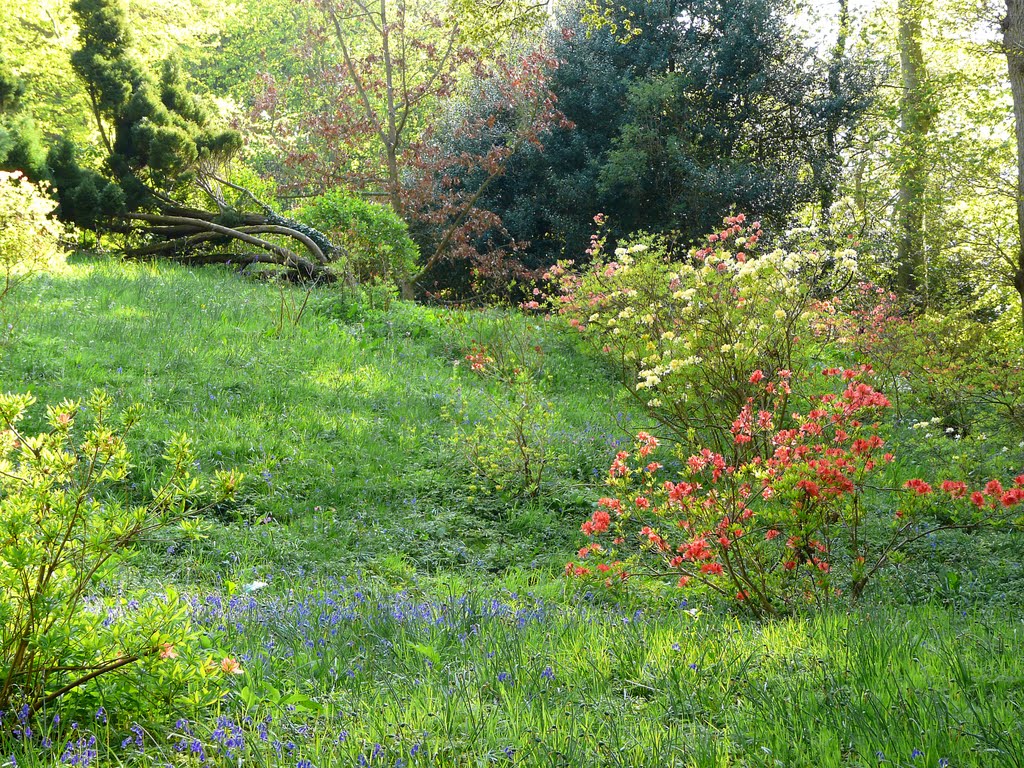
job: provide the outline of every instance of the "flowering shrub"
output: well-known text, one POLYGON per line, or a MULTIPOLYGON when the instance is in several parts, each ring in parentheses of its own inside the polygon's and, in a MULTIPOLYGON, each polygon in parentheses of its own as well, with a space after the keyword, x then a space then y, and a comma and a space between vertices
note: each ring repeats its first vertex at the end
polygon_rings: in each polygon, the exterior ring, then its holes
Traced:
POLYGON ((540 351, 523 335, 504 323, 489 345, 473 340, 461 361, 476 376, 485 381, 485 417, 477 422, 470 421, 466 399, 460 402, 454 424, 456 428, 453 445, 461 456, 468 461, 477 477, 493 489, 533 498, 539 494, 547 472, 557 459, 554 435, 556 420, 552 405, 544 396, 537 381, 540 351))
POLYGON ((803 603, 825 604, 841 594, 857 599, 873 575, 908 543, 941 528, 971 526, 1003 517, 1024 501, 1024 474, 1004 488, 997 479, 974 491, 961 479, 945 479, 937 491, 925 480, 913 479, 894 491, 900 505, 881 531, 869 536, 865 493, 868 485, 883 485, 882 469, 894 459, 880 433, 879 418, 891 403, 867 381, 870 369, 855 370, 824 369, 824 379, 843 382, 841 390, 810 396, 808 410, 788 416, 793 426, 779 427, 787 400, 787 374, 781 371, 773 381, 757 370, 747 380, 765 396, 751 396, 727 428, 730 440, 724 452, 706 447, 691 451, 678 447, 682 469, 672 477, 655 457, 658 440, 641 432, 633 450, 619 452, 610 468, 606 483, 611 491, 581 528, 593 541, 579 551, 580 562, 566 565, 569 575, 602 581, 608 586, 626 580, 636 570, 675 579, 681 587, 694 580, 737 600, 760 615, 790 610, 803 603), (942 506, 945 522, 927 523, 936 506, 942 506))
POLYGON ((10 172, 0 171, 0 281, 0 311, 4 308, 9 295, 19 282, 29 275, 45 266, 56 253, 59 227, 52 215, 57 203, 47 196, 46 186, 41 183, 32 183, 18 171, 10 172))
POLYGON ((594 236, 589 251, 595 262, 585 272, 571 272, 565 262, 546 273, 557 286, 554 302, 558 312, 617 363, 628 389, 675 440, 701 443, 721 453, 730 442, 728 423, 752 396, 761 396, 762 388, 749 378, 754 370, 788 388, 789 377, 801 375, 810 354, 812 309, 818 295, 834 281, 847 280, 857 264, 851 251, 830 256, 815 252, 788 253, 780 250, 754 257, 761 234, 759 221, 748 225, 743 215, 725 219, 725 229, 710 236, 708 244, 683 263, 668 261, 663 243, 649 238, 616 249, 614 257, 606 257, 601 233, 594 236))
POLYGON ((951 433, 966 435, 994 412, 1024 431, 1024 363, 1019 352, 1024 343, 1019 326, 1005 317, 992 322, 979 322, 965 313, 929 314, 913 317, 902 313, 896 295, 864 282, 842 299, 822 303, 819 330, 825 329, 840 347, 849 350, 857 361, 872 365, 892 392, 898 412, 911 411, 918 418, 937 417, 951 433))
POLYGON ((168 475, 147 504, 127 505, 119 488, 131 465, 124 435, 140 420, 140 409, 132 407, 117 416, 108 397, 98 391, 85 404, 93 419, 87 430, 76 427, 81 404, 67 400, 47 409, 48 430, 34 437, 21 433, 20 422, 34 400, 30 395, 0 395, 0 711, 23 705, 28 714, 106 674, 135 665, 147 666, 151 678, 164 683, 171 692, 185 685, 192 673, 176 665, 189 633, 185 608, 172 590, 160 599, 104 598, 93 595, 99 581, 115 571, 128 549, 144 535, 185 518, 199 498, 206 496, 214 503, 231 497, 241 478, 233 472, 217 472, 210 489, 205 492, 191 472, 193 458, 187 436, 176 436, 167 447, 168 475))

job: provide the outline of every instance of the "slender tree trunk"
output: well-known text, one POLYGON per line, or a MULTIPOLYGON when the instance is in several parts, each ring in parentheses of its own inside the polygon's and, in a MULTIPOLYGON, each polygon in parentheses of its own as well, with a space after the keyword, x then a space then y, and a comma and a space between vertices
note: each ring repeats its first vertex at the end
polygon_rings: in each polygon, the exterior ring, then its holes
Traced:
POLYGON ((1017 163, 1018 179, 1016 199, 1018 230, 1017 267, 1014 276, 1014 285, 1020 296, 1021 304, 1021 320, 1024 325, 1024 0, 1007 0, 1007 13, 1002 23, 1004 49, 1007 57, 1009 78, 1011 87, 1017 144, 1017 163))
POLYGON ((924 266, 924 228, 925 196, 928 180, 928 170, 925 151, 934 116, 933 98, 928 85, 922 42, 923 0, 898 0, 899 44, 903 92, 900 102, 902 157, 899 173, 899 187, 897 203, 897 277, 899 286, 904 293, 921 297, 921 278, 924 266))
MULTIPOLYGON (((840 121, 838 115, 828 118, 825 128, 826 157, 824 161, 819 181, 819 198, 822 221, 828 223, 831 217, 831 208, 835 201, 835 192, 841 172, 841 159, 839 155, 839 139, 840 121)), ((844 61, 846 52, 849 24, 849 0, 839 0, 837 39, 833 50, 828 75, 829 95, 835 100, 841 97, 844 61)))
MULTIPOLYGON (((399 137, 397 127, 397 114, 395 96, 395 65, 391 50, 391 31, 400 28, 388 23, 387 0, 380 0, 381 38, 381 48, 385 78, 386 98, 386 135, 385 148, 388 174, 389 198, 393 209, 399 216, 403 215, 401 195, 401 181, 398 166, 398 149, 399 137)), ((398 12, 401 16, 404 10, 400 5, 398 12)))

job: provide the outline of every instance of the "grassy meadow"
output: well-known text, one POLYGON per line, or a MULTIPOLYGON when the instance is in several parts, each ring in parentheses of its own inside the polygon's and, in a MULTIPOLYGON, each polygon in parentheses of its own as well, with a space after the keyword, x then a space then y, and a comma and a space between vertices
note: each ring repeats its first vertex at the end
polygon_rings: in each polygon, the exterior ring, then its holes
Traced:
MULTIPOLYGON (((37 718, 33 736, 3 737, 0 764, 14 766, 527 766, 901 766, 905 767, 1024 766, 1024 536, 1012 530, 941 533, 916 542, 905 560, 886 570, 859 608, 762 623, 742 618, 704 592, 649 586, 631 593, 593 594, 560 576, 580 545, 579 522, 591 512, 610 458, 642 423, 602 364, 546 320, 472 312, 254 282, 224 269, 191 270, 78 256, 63 271, 35 278, 8 309, 9 335, 0 352, 0 381, 6 391, 31 391, 43 404, 105 388, 119 403, 142 402, 147 414, 132 438, 131 493, 142 499, 159 475, 164 442, 181 429, 195 440, 198 472, 237 467, 248 476, 237 503, 212 511, 201 541, 166 531, 148 540, 106 590, 157 594, 169 584, 185 597, 207 647, 229 654, 242 665, 225 695, 182 714, 133 708, 122 687, 101 680, 37 718), (454 446, 460 425, 487 419, 496 394, 464 364, 471 343, 508 329, 537 346, 553 459, 540 494, 519 494, 482 483, 454 446)), ((1022 462, 1024 450, 1013 442, 995 447, 982 436, 943 460, 1022 462)), ((912 473, 914 460, 944 449, 907 421, 894 427, 912 473)), ((45 428, 39 404, 29 414, 28 432, 45 428)))

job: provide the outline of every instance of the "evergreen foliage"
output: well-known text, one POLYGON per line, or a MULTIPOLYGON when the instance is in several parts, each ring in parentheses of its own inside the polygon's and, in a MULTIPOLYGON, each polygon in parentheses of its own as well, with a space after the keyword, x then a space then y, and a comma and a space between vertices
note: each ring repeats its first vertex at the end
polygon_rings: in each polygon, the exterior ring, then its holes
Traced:
POLYGON ((0 170, 21 170, 35 180, 45 177, 45 154, 40 133, 31 115, 23 103, 26 87, 24 81, 16 74, 11 66, 0 55, 0 170))
POLYGON ((817 200, 819 183, 837 184, 838 178, 824 179, 820 169, 833 166, 842 148, 824 140, 852 124, 870 103, 873 81, 865 67, 845 57, 830 65, 816 56, 813 48, 794 31, 783 0, 744 0, 740 4, 713 0, 630 0, 605 7, 595 29, 591 4, 577 3, 565 7, 546 41, 562 64, 551 78, 559 107, 576 127, 555 132, 545 143, 545 150, 518 157, 487 200, 516 238, 534 243, 533 264, 547 265, 564 253, 571 258, 585 249, 594 213, 606 212, 618 234, 643 229, 678 232, 686 243, 713 229, 724 212, 741 210, 771 221, 785 221, 800 205, 817 200))

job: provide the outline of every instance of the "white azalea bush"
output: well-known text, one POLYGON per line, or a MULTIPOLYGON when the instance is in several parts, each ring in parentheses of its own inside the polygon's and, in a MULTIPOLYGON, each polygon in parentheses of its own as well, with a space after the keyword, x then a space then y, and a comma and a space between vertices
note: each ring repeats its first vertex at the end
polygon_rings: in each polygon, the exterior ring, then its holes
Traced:
POLYGON ((857 267, 853 251, 834 253, 777 250, 763 254, 756 253, 762 230, 758 221, 748 225, 743 215, 727 218, 723 230, 710 236, 707 245, 690 253, 685 261, 669 260, 664 242, 647 236, 605 255, 602 235, 594 235, 590 250, 594 260, 584 272, 572 272, 570 262, 557 265, 547 274, 557 285, 556 308, 576 328, 616 362, 628 389, 675 440, 719 448, 731 442, 730 421, 750 400, 776 396, 759 385, 756 372, 787 390, 816 356, 815 313, 819 300, 847 282, 857 267))

